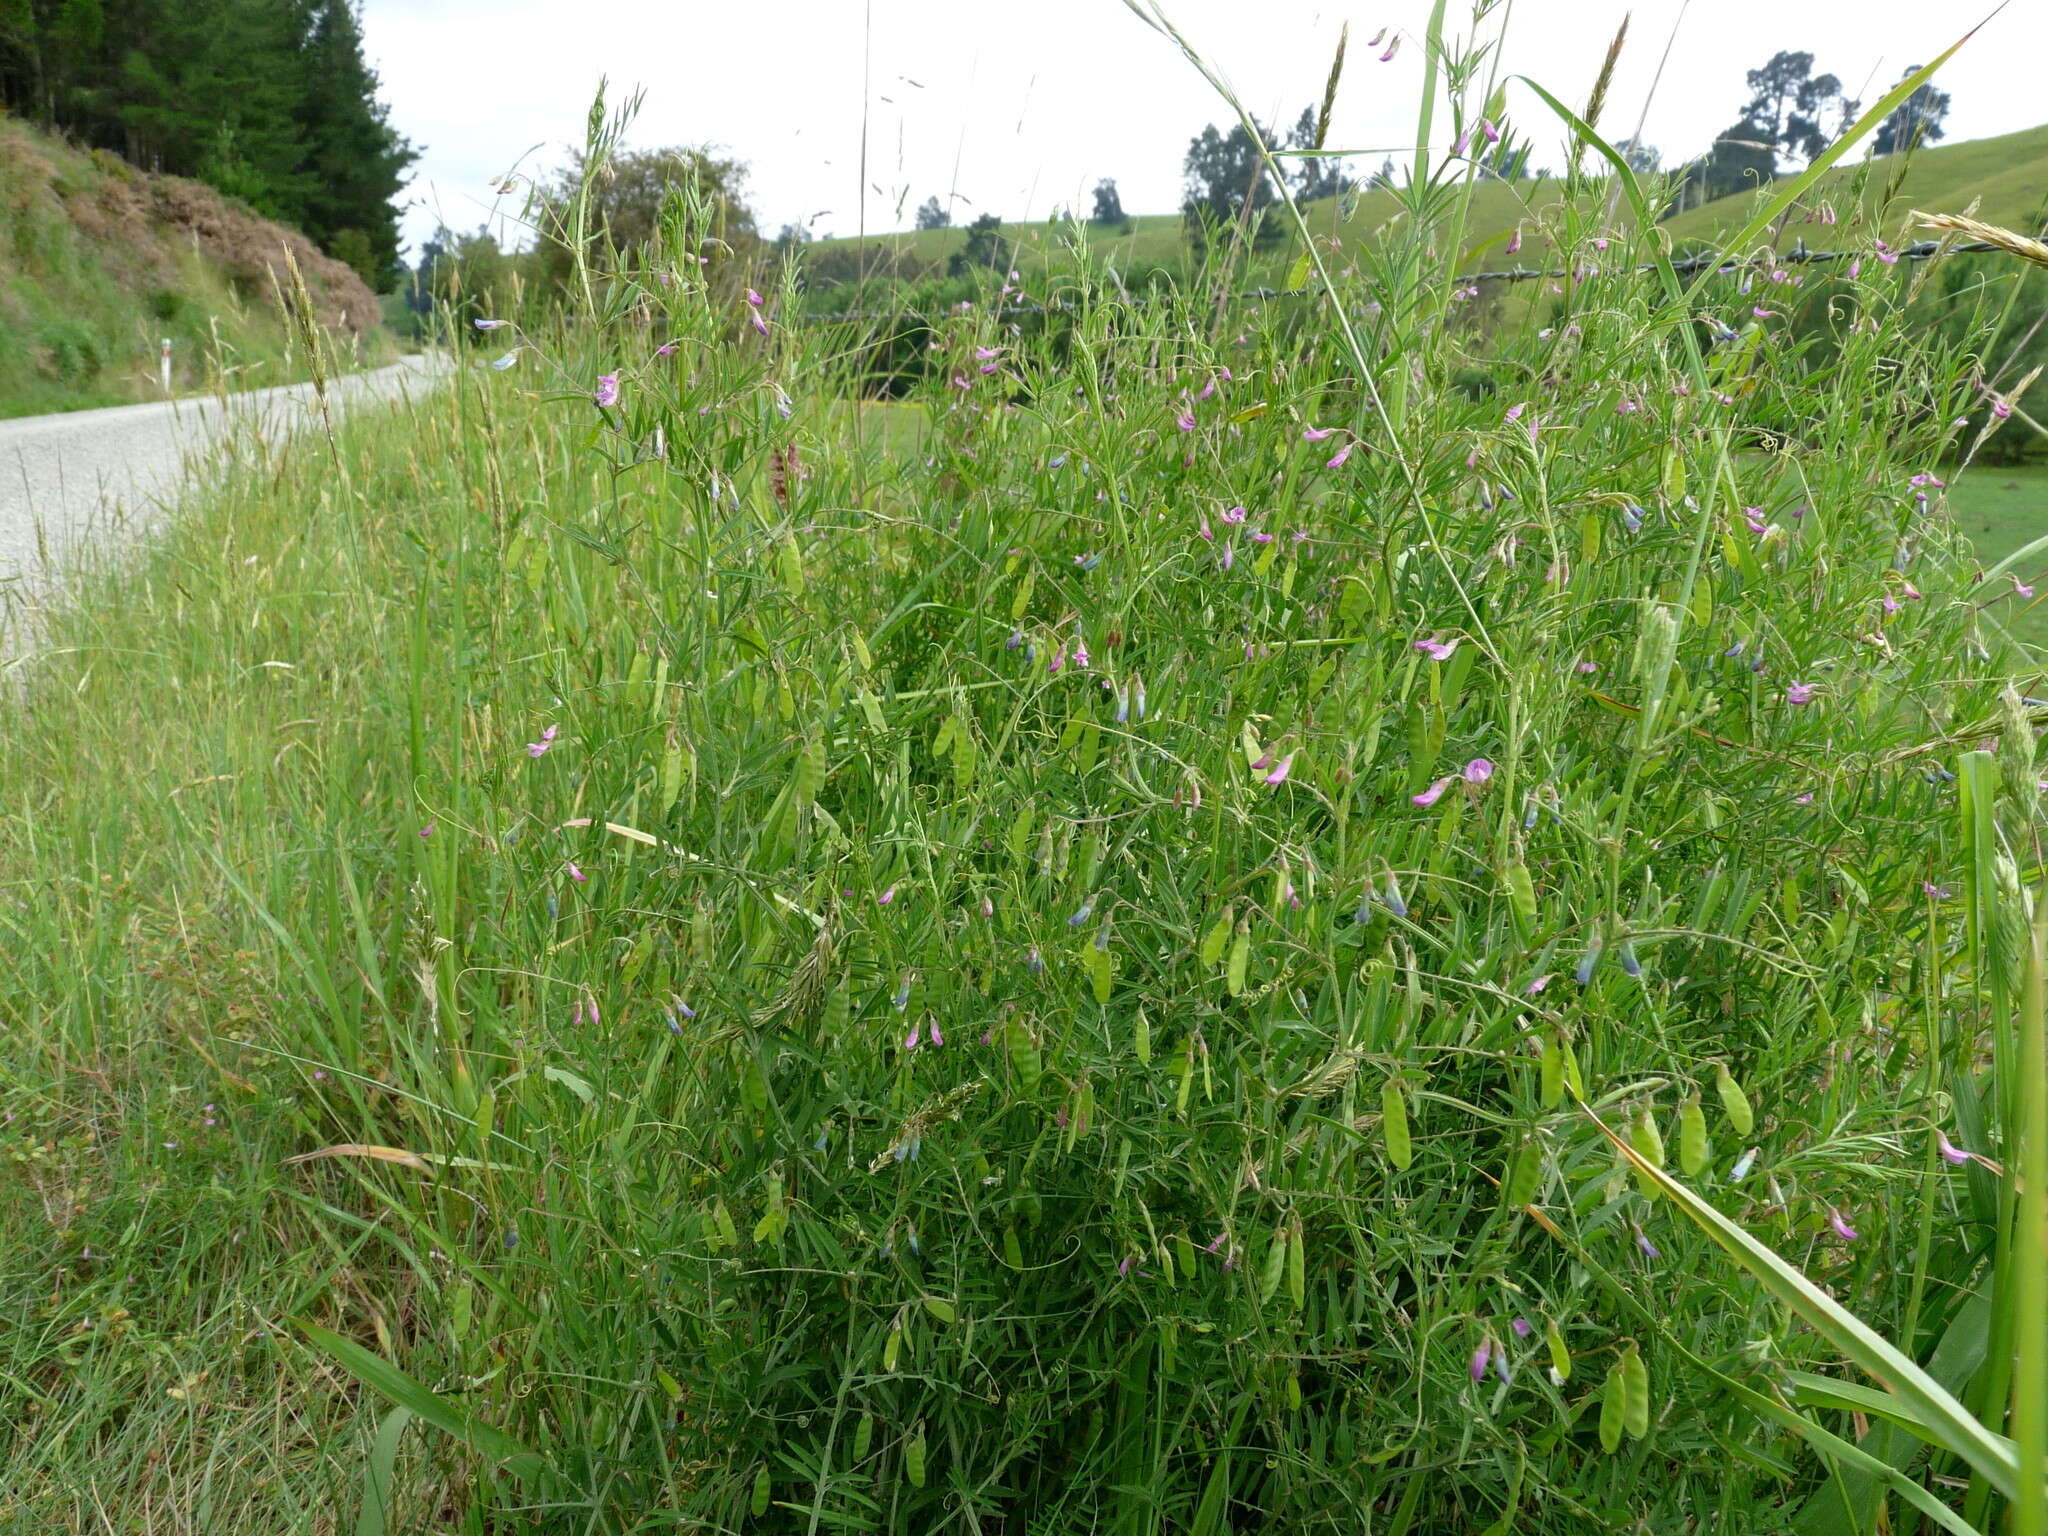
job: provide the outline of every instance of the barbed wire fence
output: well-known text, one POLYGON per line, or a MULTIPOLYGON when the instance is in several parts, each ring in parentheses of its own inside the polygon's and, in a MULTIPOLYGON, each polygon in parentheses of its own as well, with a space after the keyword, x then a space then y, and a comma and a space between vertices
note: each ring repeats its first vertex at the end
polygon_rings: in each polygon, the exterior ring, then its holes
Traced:
MULTIPOLYGON (((1790 251, 1742 257, 1711 251, 1671 261, 1673 272, 1689 276, 1711 268, 1729 277, 1747 271, 1767 270, 1775 264, 1796 265, 1849 261, 1874 254, 1869 252, 1808 249, 1801 240, 1790 251)), ((886 311, 848 311, 793 315, 799 323, 850 323, 884 321, 934 321, 945 315, 910 309, 886 311)), ((1448 280, 1455 286, 1557 279, 1576 275, 1570 268, 1515 268, 1461 274, 1448 280)), ((1926 240, 1884 252, 1894 259, 1923 260, 1939 254, 1989 253, 2002 248, 1987 241, 1945 242, 1926 240)), ((1059 301, 1050 304, 1035 302, 1000 305, 993 312, 997 317, 1062 312, 1078 307, 1071 303, 1059 301)), ((1311 297, 1316 290, 1260 288, 1242 290, 1231 297, 1241 301, 1311 297)), ((1645 262, 1631 269, 1639 274, 1655 273, 1659 266, 1645 262)))

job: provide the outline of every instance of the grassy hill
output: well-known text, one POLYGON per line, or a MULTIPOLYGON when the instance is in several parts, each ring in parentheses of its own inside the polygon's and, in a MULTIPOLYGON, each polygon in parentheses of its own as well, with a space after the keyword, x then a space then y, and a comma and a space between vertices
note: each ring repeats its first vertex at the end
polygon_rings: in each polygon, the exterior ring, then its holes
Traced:
POLYGON ((199 182, 143 173, 105 152, 84 152, 19 122, 0 118, 0 417, 131 402, 159 396, 159 340, 173 342, 174 389, 257 387, 294 377, 294 360, 277 302, 273 274, 282 277, 282 251, 291 248, 321 319, 347 351, 388 351, 375 295, 352 269, 323 255, 300 234, 260 218, 199 182))
MULTIPOLYGON (((1980 218, 2017 228, 2033 228, 2048 212, 2048 124, 2013 134, 1928 148, 1908 157, 1850 163, 1828 175, 1823 185, 1838 214, 1837 230, 1854 222, 1854 203, 1865 216, 1880 220, 1887 238, 1895 237, 1909 210, 1960 212, 1976 201, 1980 218)), ((1562 182, 1551 179, 1513 183, 1485 182, 1471 188, 1467 248, 1475 265, 1493 265, 1507 236, 1519 222, 1531 227, 1518 259, 1532 263, 1545 249, 1533 227, 1561 196, 1562 182)), ((865 263, 870 273, 913 275, 940 269, 965 240, 964 230, 953 228, 818 242, 808 257, 813 270, 837 279, 865 263)), ((1178 264, 1187 252, 1178 214, 1135 215, 1124 228, 1086 227, 1086 239, 1095 256, 1125 269, 1178 264)), ((1402 211, 1395 193, 1372 190, 1341 207, 1334 199, 1312 203, 1303 210, 1312 229, 1351 242, 1366 239, 1402 211)), ((1681 248, 1705 246, 1739 228, 1751 212, 1753 193, 1718 198, 1664 222, 1681 248)), ((1004 225, 1018 268, 1029 274, 1068 233, 1064 227, 1041 223, 1004 225)), ((1825 246, 1828 240, 1801 228, 1811 246, 1825 246)), ((1278 255, 1255 265, 1260 270, 1278 264, 1278 255)))

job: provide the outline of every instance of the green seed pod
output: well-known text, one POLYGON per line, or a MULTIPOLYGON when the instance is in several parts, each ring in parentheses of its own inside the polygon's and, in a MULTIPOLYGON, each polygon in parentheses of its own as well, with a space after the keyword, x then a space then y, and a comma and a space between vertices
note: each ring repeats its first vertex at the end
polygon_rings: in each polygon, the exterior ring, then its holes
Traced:
POLYGON ((1522 1143, 1513 1156, 1503 1183, 1503 1204, 1511 1210, 1520 1210, 1533 1202, 1538 1192, 1542 1169, 1542 1150, 1533 1138, 1522 1143))
POLYGON ((1239 997, 1243 995, 1246 984, 1250 949, 1249 920, 1240 920, 1229 954, 1226 978, 1226 986, 1230 996, 1239 997))
POLYGON ((1563 1050, 1554 1030, 1543 1037, 1539 1062, 1539 1102, 1544 1109, 1554 1109, 1562 1099, 1564 1088, 1563 1050))
POLYGON ((1546 1327, 1546 1341, 1554 1374, 1559 1383, 1569 1380, 1572 1373, 1572 1361, 1570 1353, 1557 1326, 1553 1323, 1546 1327))
POLYGON ((884 1372, 891 1373, 896 1370, 900 1355, 903 1339, 903 1328, 900 1319, 891 1325, 885 1341, 882 1363, 884 1372))
POLYGON ((1611 1454, 1619 1448, 1624 1433, 1626 1412, 1626 1392, 1621 1361, 1617 1360, 1610 1368, 1604 1384, 1598 1424, 1599 1439, 1603 1450, 1611 1454))
POLYGON ((1203 940, 1199 955, 1200 963, 1205 970, 1213 969, 1220 961, 1231 936, 1233 917, 1232 907, 1226 905, 1224 910, 1203 940))
POLYGON ((1020 1270, 1024 1267, 1020 1243, 1014 1228, 1006 1228, 1002 1238, 1004 1264, 1014 1270, 1020 1270))
POLYGON ((1532 942, 1538 918, 1538 907, 1532 879, 1526 864, 1517 858, 1508 868, 1506 878, 1512 912, 1517 928, 1517 936, 1525 946, 1532 942))
MULTIPOLYGON (((1665 1152, 1661 1135, 1647 1105, 1637 1116, 1629 1129, 1629 1142, 1638 1155, 1655 1168, 1662 1169, 1665 1165, 1665 1152)), ((1660 1191, 1654 1181, 1637 1169, 1638 1184, 1646 1198, 1653 1200, 1659 1197, 1660 1191)))
POLYGON ((923 1433, 921 1429, 912 1434, 906 1441, 904 1447, 904 1468, 906 1478, 913 1488, 921 1488, 925 1486, 927 1474, 926 1461, 926 1445, 923 1433))
POLYGON ((1305 1306, 1305 1243, 1300 1223, 1297 1217, 1290 1227, 1287 1246, 1287 1268, 1286 1275, 1289 1294, 1293 1309, 1298 1312, 1305 1306))
POLYGON ((864 1412, 857 1423, 852 1450, 852 1459, 856 1464, 866 1459, 871 1449, 874 1424, 872 1415, 864 1412))
POLYGON ((1194 1245, 1185 1233, 1176 1235, 1175 1245, 1180 1271, 1185 1276, 1193 1276, 1196 1261, 1194 1245))
POLYGON ((1725 1064, 1717 1064, 1716 1089, 1732 1129, 1742 1138, 1747 1138, 1754 1130, 1754 1113, 1746 1094, 1729 1072, 1725 1064))
POLYGON ((1397 1169, 1406 1170, 1412 1163, 1413 1152, 1404 1094, 1398 1081, 1390 1078, 1383 1087, 1381 1097, 1383 1134, 1388 1158, 1397 1169))
POLYGON ((1688 1177, 1696 1177, 1711 1163, 1711 1149, 1704 1115, 1697 1096, 1688 1096, 1681 1105, 1679 1112, 1679 1166, 1688 1177))
POLYGON ((1151 1040, 1149 1022, 1141 1009, 1137 1014, 1135 1023, 1134 1042, 1135 1053, 1140 1065, 1149 1065, 1151 1058, 1151 1040))
POLYGON ((1285 1273, 1288 1245, 1287 1229, 1283 1225, 1276 1228, 1265 1260, 1261 1276, 1260 1299, 1262 1305, 1269 1304, 1277 1294, 1285 1273))
POLYGON ((753 1483, 749 1506, 751 1514, 757 1517, 764 1515, 768 1510, 772 1488, 768 1467, 765 1464, 758 1468, 753 1483))
POLYGON ((1650 1427, 1650 1398, 1647 1366, 1638 1349, 1632 1344, 1617 1366, 1622 1378, 1624 1407, 1624 1427, 1631 1438, 1642 1439, 1647 1435, 1650 1427))

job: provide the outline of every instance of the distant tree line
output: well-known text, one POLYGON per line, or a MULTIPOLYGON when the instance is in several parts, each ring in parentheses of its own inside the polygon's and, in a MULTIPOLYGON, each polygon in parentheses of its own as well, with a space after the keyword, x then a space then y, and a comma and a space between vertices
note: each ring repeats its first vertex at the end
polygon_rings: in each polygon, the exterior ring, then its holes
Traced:
POLYGON ((390 124, 364 51, 353 0, 0 0, 0 103, 14 114, 150 169, 205 181, 267 216, 297 227, 380 289, 390 289, 402 273, 397 211, 393 202, 417 153, 390 124))

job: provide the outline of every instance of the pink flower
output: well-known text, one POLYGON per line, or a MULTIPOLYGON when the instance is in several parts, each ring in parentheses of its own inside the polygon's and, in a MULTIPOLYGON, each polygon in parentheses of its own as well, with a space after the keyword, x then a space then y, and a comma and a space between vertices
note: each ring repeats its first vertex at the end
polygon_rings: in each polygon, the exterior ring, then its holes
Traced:
POLYGON ((1276 786, 1285 782, 1290 774, 1295 754, 1291 752, 1277 763, 1265 777, 1265 783, 1270 786, 1276 786))
POLYGON ((893 884, 876 898, 876 906, 885 907, 891 905, 895 897, 898 888, 893 884))
POLYGON ((770 334, 769 326, 758 310, 752 310, 749 315, 752 325, 759 335, 765 338, 770 334))
POLYGON ((620 393, 620 385, 618 372, 601 375, 597 380, 593 398, 599 408, 608 408, 616 404, 620 393))
POLYGON ((1223 511, 1220 515, 1220 520, 1226 524, 1234 525, 1245 523, 1249 514, 1244 506, 1234 506, 1223 511))
POLYGON ((1303 430, 1303 440, 1313 442, 1322 441, 1337 431, 1337 428, 1318 428, 1312 426, 1303 430))
POLYGON ((577 883, 583 883, 587 882, 587 876, 573 860, 565 860, 565 870, 571 880, 577 883))
POLYGON ((999 357, 1004 349, 1001 348, 977 347, 975 354, 978 360, 987 360, 999 357))
POLYGON ((1483 1340, 1475 1350, 1470 1360, 1470 1376, 1475 1384, 1483 1381, 1491 1358, 1492 1350, 1491 1339, 1483 1340))
POLYGON ((1519 252, 1522 242, 1522 227, 1518 224, 1515 228, 1505 248, 1505 253, 1511 255, 1519 252))
POLYGON ((931 1046, 940 1047, 944 1046, 944 1040, 936 1019, 932 1018, 928 1023, 928 1035, 931 1046))
POLYGON ((2011 577, 2015 596, 2027 598, 2032 598, 2035 594, 2035 588, 2031 585, 2022 583, 2016 575, 2011 577))
POLYGON ((1420 808, 1432 807, 1452 782, 1454 776, 1447 776, 1437 780, 1423 791, 1411 797, 1413 803, 1420 808))
POLYGON ((1794 682, 1786 688, 1786 702, 1796 706, 1802 706, 1811 703, 1818 685, 1798 682, 1794 682))
POLYGON ((1401 40, 1397 34, 1388 45, 1384 52, 1379 56, 1379 62, 1383 63, 1392 61, 1399 49, 1401 40))
POLYGON ((1758 306, 1752 309, 1753 317, 1759 320, 1764 320, 1778 317, 1779 312, 1758 306))
POLYGON ((1518 403, 1508 408, 1504 415, 1503 420, 1504 424, 1512 423, 1518 420, 1524 412, 1526 403, 1518 403))
POLYGON ((1433 660, 1441 662, 1448 659, 1455 651, 1459 643, 1455 636, 1447 642, 1425 637, 1415 641, 1413 647, 1417 651, 1426 654, 1433 660))
POLYGON ((1481 757, 1468 761, 1461 773, 1466 782, 1476 785, 1486 783, 1494 773, 1494 765, 1487 759, 1481 757))
POLYGON ((1326 463, 1326 468, 1334 469, 1342 467, 1348 459, 1355 445, 1354 442, 1347 441, 1326 463))
POLYGON ((1858 1237, 1858 1233, 1835 1207, 1829 1207, 1829 1224, 1837 1236, 1844 1242, 1855 1242, 1858 1237))
POLYGON ((1885 614, 1896 614, 1902 605, 1887 592, 1880 601, 1885 614))
POLYGON ((750 306, 758 308, 763 304, 762 296, 750 286, 746 291, 746 301, 750 306))
POLYGON ((658 357, 665 357, 673 355, 678 349, 678 343, 671 341, 663 344, 657 348, 654 355, 658 357))
POLYGON ((1537 977, 1527 984, 1525 988, 1525 995, 1534 996, 1543 993, 1547 988, 1554 973, 1546 973, 1537 977))
POLYGON ((1993 416, 1997 419, 2002 421, 2010 418, 2014 407, 2002 397, 1995 397, 1992 402, 1991 409, 1993 416))
POLYGON ((1532 1336, 1533 1330, 1531 1323, 1524 1317, 1518 1316, 1511 1321, 1511 1326, 1517 1337, 1525 1340, 1532 1336))
POLYGON ((558 726, 551 724, 543 730, 539 741, 527 743, 527 750, 530 758, 537 758, 545 754, 550 748, 557 734, 558 726))
POLYGON ((1184 409, 1175 416, 1176 425, 1183 432, 1192 432, 1196 426, 1196 419, 1191 409, 1184 409))
POLYGON ((1960 1166, 1969 1162, 1972 1154, 1950 1142, 1944 1132, 1937 1130, 1938 1148, 1941 1156, 1952 1165, 1960 1166))
MULTIPOLYGON (((1500 133, 1491 120, 1482 120, 1481 131, 1489 144, 1496 143, 1500 140, 1500 133)), ((1604 247, 1605 241, 1597 242, 1604 247)))

